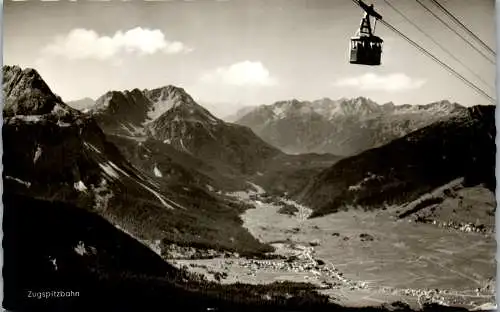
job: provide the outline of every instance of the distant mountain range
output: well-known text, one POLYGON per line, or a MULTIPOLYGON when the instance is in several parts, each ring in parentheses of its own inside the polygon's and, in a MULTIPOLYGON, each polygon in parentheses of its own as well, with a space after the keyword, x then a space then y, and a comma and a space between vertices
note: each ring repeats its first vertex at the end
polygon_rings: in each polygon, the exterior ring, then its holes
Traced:
POLYGON ((466 108, 458 104, 447 101, 434 102, 427 105, 403 105, 397 106, 392 103, 380 105, 367 98, 360 97, 351 99, 332 100, 328 98, 314 101, 302 101, 294 100, 277 102, 271 105, 264 105, 252 109, 248 108, 239 112, 240 117, 234 122, 250 128, 265 141, 287 153, 328 153, 344 156, 350 156, 371 148, 378 147, 439 120, 446 119, 451 115, 463 112, 466 108))
POLYGON ((228 122, 237 122, 238 120, 246 115, 256 109, 256 106, 246 106, 239 109, 233 114, 227 115, 223 117, 224 120, 228 122))
POLYGON ((66 101, 66 104, 71 107, 81 111, 84 111, 94 106, 95 106, 95 100, 87 97, 79 100, 70 101, 66 101))

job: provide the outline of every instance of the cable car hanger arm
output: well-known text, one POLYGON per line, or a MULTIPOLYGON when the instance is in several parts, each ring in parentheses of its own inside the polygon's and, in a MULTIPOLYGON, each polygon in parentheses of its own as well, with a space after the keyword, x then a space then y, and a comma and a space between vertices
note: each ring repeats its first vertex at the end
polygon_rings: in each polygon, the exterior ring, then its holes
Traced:
POLYGON ((354 2, 362 8, 368 15, 373 17, 377 19, 377 20, 382 19, 382 16, 374 10, 373 5, 374 4, 368 5, 361 0, 353 0, 353 2, 354 2))

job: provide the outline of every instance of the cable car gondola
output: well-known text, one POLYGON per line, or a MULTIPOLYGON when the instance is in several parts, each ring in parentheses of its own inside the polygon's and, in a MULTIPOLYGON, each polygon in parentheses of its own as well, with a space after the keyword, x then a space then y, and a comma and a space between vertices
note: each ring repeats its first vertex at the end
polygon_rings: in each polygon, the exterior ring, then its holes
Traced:
POLYGON ((378 19, 382 19, 382 16, 373 10, 373 4, 369 6, 360 0, 357 0, 357 2, 365 12, 364 17, 362 18, 360 27, 355 36, 350 39, 350 63, 354 64, 376 66, 381 64, 381 59, 383 40, 379 37, 374 35, 374 31, 371 26, 370 17, 372 15, 375 19, 375 24, 378 19))

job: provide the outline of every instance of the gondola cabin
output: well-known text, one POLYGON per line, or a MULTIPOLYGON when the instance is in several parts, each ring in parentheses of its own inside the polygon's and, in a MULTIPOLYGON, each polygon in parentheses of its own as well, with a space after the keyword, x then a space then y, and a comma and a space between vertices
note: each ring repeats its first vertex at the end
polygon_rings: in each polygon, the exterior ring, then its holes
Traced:
POLYGON ((382 16, 374 11, 373 5, 368 6, 360 0, 356 2, 362 7, 365 12, 364 16, 361 21, 360 27, 357 31, 355 36, 350 39, 350 63, 354 64, 376 66, 381 64, 383 41, 380 37, 374 35, 374 29, 372 30, 370 19, 370 15, 375 18, 375 27, 377 19, 382 19, 382 16))
POLYGON ((351 38, 350 43, 350 64, 369 65, 373 66, 377 65, 381 65, 381 60, 383 41, 382 39, 376 36, 357 36, 351 38))

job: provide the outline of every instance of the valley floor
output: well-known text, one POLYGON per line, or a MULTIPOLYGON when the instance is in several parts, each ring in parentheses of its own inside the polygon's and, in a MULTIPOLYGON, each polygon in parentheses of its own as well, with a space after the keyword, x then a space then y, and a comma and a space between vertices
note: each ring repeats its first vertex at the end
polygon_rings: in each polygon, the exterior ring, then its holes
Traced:
POLYGON ((496 245, 493 233, 466 232, 440 226, 432 223, 417 223, 410 220, 396 218, 395 208, 375 212, 353 211, 341 212, 314 219, 306 219, 312 211, 289 200, 287 204, 294 207, 295 214, 283 214, 275 203, 270 203, 263 198, 264 190, 256 186, 256 193, 233 193, 241 200, 254 205, 255 209, 247 210, 242 216, 246 228, 258 239, 275 247, 274 259, 266 260, 247 259, 235 256, 193 260, 171 260, 176 266, 184 266, 193 271, 224 283, 245 283, 260 284, 283 280, 312 283, 320 286, 321 292, 330 295, 333 301, 348 306, 375 306, 402 300, 416 310, 426 302, 435 302, 448 305, 472 308, 495 302, 495 257, 496 245))

